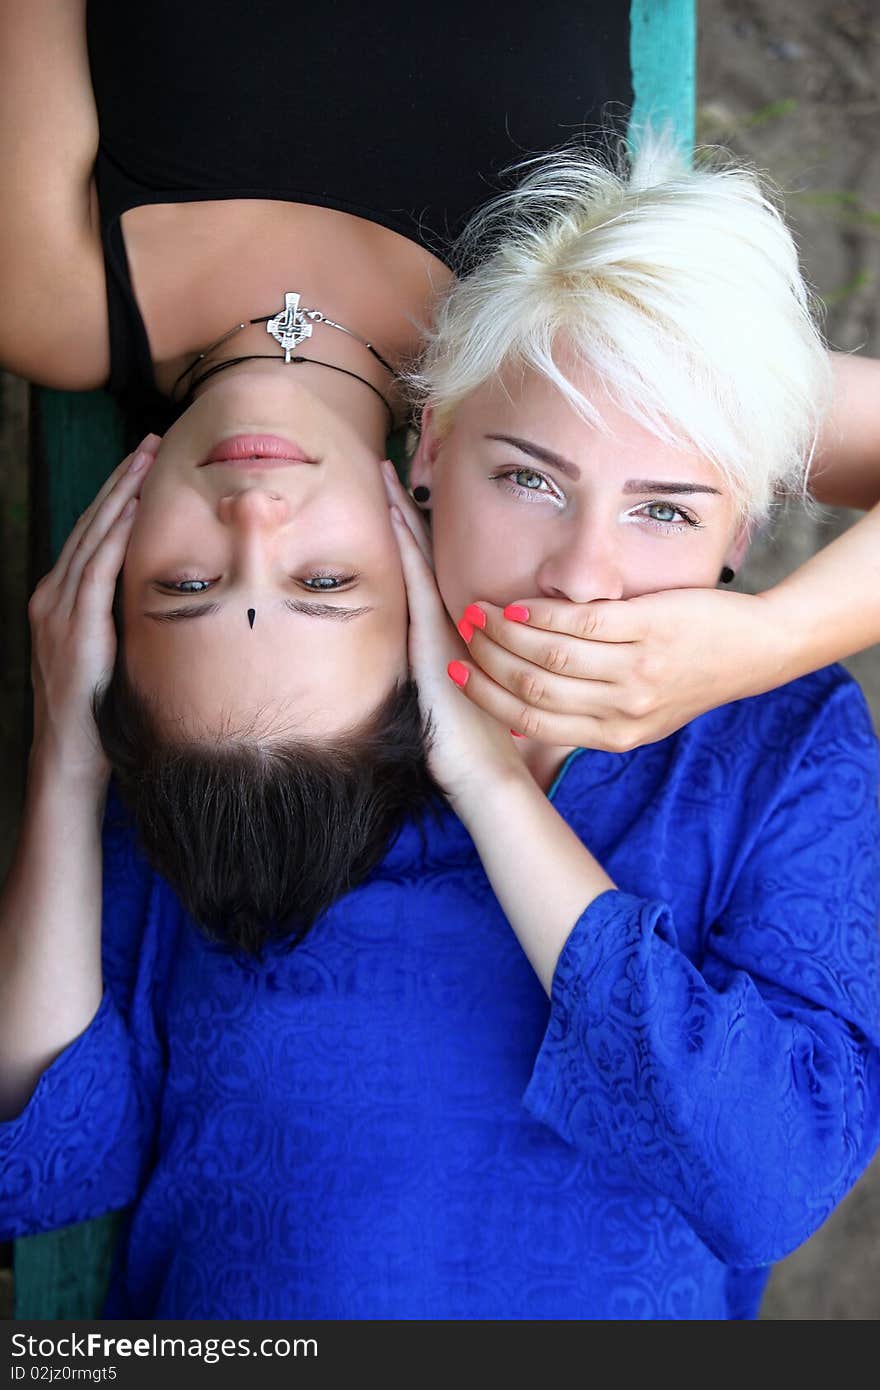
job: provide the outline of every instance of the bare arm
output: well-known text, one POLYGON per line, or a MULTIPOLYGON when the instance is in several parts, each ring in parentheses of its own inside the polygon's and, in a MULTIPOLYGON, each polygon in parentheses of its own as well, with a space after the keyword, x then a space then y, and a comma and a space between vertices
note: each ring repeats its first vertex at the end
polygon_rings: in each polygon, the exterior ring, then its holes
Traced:
MULTIPOLYGON (((880 642, 880 505, 839 538, 813 556, 806 564, 759 597, 772 617, 772 630, 776 633, 779 651, 786 657, 781 679, 792 679, 834 661, 838 661, 880 642)), ((756 674, 747 693, 758 693, 779 683, 756 674)))
POLYGON ((23 1109, 40 1076, 59 1053, 87 1027, 98 1008, 102 992, 101 954, 101 818, 105 791, 98 783, 65 781, 61 769, 41 757, 32 758, 23 822, 14 861, 0 903, 0 1120, 10 1119, 23 1109))
POLYGON ((616 885, 533 780, 524 766, 501 778, 483 779, 456 800, 456 810, 471 836, 497 900, 548 996, 559 956, 576 923, 596 898, 616 885))
POLYGON ((823 504, 867 510, 880 503, 880 361, 869 357, 832 353, 831 358, 835 385, 833 405, 824 430, 819 453, 810 478, 810 492, 823 504))
POLYGON ((782 622, 796 635, 797 645, 788 670, 793 677, 880 642, 880 400, 880 360, 863 356, 831 353, 835 385, 834 399, 810 482, 811 493, 821 504, 865 510, 868 514, 840 538, 812 557, 806 564, 763 596, 779 614, 782 622))
POLYGON ((43 1071, 89 1024, 101 1001, 101 821, 108 770, 91 714, 91 692, 111 674, 117 645, 111 616, 114 588, 130 533, 135 499, 158 440, 141 450, 142 465, 133 469, 131 456, 114 473, 71 534, 54 569, 41 581, 31 601, 35 730, 22 828, 11 871, 0 897, 0 1120, 11 1118, 22 1110, 43 1071))
POLYGON ((0 210, 0 363, 9 370, 43 384, 80 389, 102 384, 109 370, 106 294, 100 238, 94 211, 92 174, 98 143, 98 123, 88 63, 85 23, 86 0, 0 0, 0 164, 4 193, 0 210))
POLYGON ((431 572, 429 545, 418 513, 388 464, 384 472, 407 590, 410 619, 409 639, 411 668, 418 684, 420 701, 431 726, 430 768, 472 837, 493 890, 524 951, 548 995, 559 954, 577 920, 595 898, 615 885, 552 805, 520 759, 509 731, 464 701, 447 676, 447 662, 452 655, 454 673, 461 652, 431 572))

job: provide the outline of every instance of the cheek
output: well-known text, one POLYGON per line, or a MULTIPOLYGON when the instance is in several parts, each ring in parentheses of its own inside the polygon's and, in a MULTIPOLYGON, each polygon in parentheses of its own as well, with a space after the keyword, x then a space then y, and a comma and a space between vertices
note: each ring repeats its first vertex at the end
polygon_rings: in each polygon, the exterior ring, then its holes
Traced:
MULTIPOLYGON (((152 573, 170 555, 177 556, 182 563, 197 561, 206 536, 205 519, 199 508, 188 504, 185 496, 171 494, 169 489, 159 489, 139 502, 124 562, 124 575, 152 573)), ((209 526, 206 534, 211 534, 209 526)))
POLYGON ((396 633, 405 632, 407 617, 407 601, 399 548, 392 526, 387 498, 364 490, 343 495, 328 490, 299 516, 290 545, 292 554, 303 547, 306 537, 321 538, 316 543, 308 542, 312 559, 320 559, 357 571, 396 633))
POLYGON ((457 621, 466 605, 481 598, 496 603, 504 603, 533 589, 534 566, 525 546, 511 532, 510 510, 499 506, 495 497, 490 493, 480 505, 463 506, 441 488, 436 492, 432 516, 433 549, 437 581, 448 612, 457 621))
POLYGON ((334 476, 313 493, 305 503, 298 502, 295 493, 291 497, 291 519, 295 524, 293 530, 317 540, 319 549, 357 552, 364 562, 374 565, 396 550, 387 497, 374 486, 368 486, 356 476, 351 483, 334 476))
POLYGON ((620 561, 623 572, 626 598, 668 589, 696 587, 711 588, 718 583, 726 549, 723 538, 716 532, 704 535, 658 536, 649 532, 641 532, 637 525, 625 530, 620 561))
POLYGON ((135 551, 148 550, 165 540, 177 541, 200 534, 198 530, 211 522, 210 505, 189 487, 185 486, 171 472, 161 473, 151 469, 143 485, 132 530, 129 549, 135 551))

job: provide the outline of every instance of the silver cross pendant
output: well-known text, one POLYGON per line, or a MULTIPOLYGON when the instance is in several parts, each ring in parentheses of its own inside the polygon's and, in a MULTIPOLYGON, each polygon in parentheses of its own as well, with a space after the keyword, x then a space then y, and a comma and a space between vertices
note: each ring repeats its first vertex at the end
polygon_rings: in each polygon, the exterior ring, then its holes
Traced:
POLYGON ((266 326, 267 332, 278 342, 285 352, 285 362, 289 363, 291 359, 291 351, 312 335, 313 325, 305 321, 304 314, 299 308, 299 294, 287 292, 285 296, 285 308, 268 321, 266 326))

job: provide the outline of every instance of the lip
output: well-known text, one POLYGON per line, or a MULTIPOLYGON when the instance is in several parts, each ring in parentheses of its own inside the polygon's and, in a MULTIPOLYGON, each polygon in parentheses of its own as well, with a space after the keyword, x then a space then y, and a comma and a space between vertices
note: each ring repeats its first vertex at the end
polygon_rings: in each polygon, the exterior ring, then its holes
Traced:
POLYGON ((218 443, 198 467, 216 464, 254 470, 263 470, 313 462, 297 444, 277 436, 260 434, 244 434, 231 437, 218 443))

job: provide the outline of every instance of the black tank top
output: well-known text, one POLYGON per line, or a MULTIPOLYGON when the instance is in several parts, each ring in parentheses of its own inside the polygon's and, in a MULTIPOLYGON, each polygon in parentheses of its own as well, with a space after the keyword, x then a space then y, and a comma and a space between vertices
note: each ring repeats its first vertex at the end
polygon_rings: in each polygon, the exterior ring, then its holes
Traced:
POLYGON ((89 53, 100 127, 96 177, 108 287, 112 389, 124 395, 154 390, 149 342, 133 292, 120 221, 125 210, 146 204, 254 198, 313 204, 354 214, 388 227, 448 261, 450 243, 469 215, 503 186, 499 174, 509 164, 561 144, 586 128, 617 121, 622 127, 632 100, 628 5, 551 0, 507 7, 482 0, 446 0, 430 8, 421 0, 387 0, 374 7, 357 0, 324 0, 308 6, 280 0, 89 0, 87 14, 89 53))

